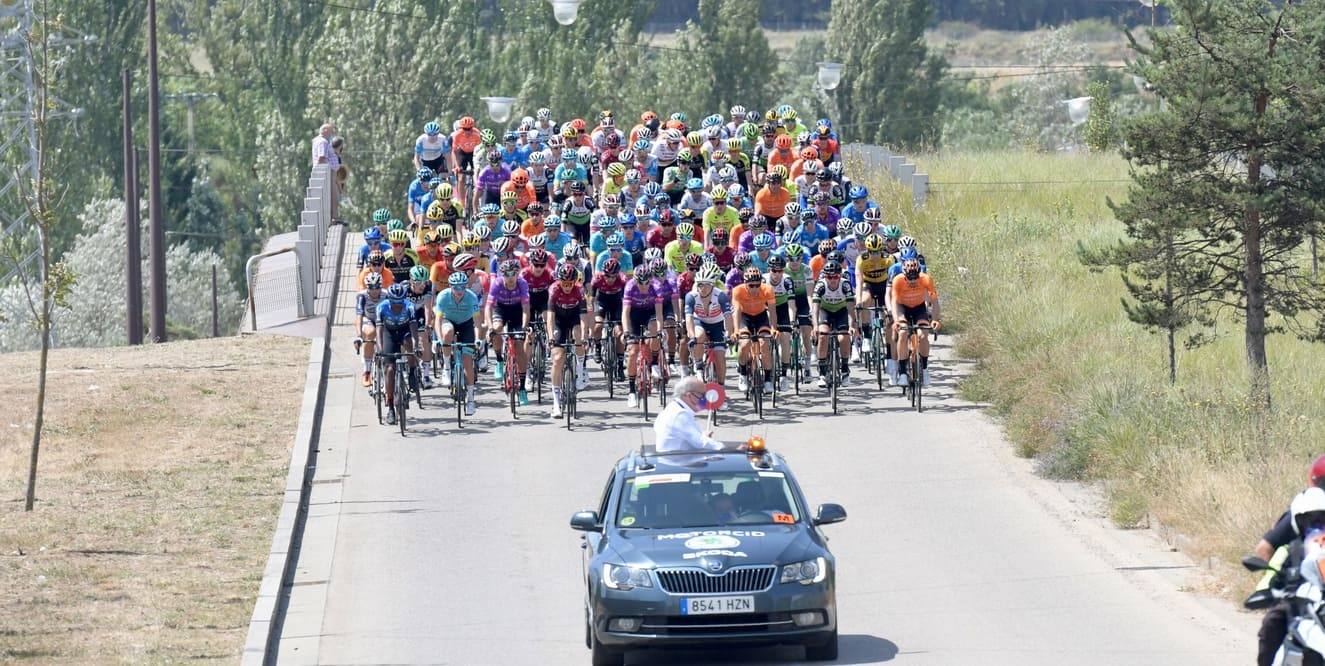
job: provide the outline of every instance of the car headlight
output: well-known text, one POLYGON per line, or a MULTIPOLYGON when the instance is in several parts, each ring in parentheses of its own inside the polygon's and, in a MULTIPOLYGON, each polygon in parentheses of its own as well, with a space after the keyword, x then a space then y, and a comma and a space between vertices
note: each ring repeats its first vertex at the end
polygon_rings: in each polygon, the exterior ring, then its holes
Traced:
POLYGON ((638 568, 612 564, 604 564, 602 571, 602 581, 608 588, 626 591, 635 588, 652 588, 651 578, 647 569, 638 568))
POLYGON ((804 585, 822 582, 827 576, 827 564, 825 558, 819 557, 813 559, 791 564, 783 565, 781 572, 780 583, 799 582, 804 585))

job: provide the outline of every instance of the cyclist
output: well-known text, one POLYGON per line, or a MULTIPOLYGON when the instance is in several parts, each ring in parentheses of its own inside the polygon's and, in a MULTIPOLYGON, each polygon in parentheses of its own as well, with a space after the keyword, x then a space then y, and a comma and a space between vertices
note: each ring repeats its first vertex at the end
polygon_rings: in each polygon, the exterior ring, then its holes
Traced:
POLYGON ((835 208, 830 205, 830 197, 828 193, 824 192, 818 192, 813 195, 811 202, 812 209, 815 213, 815 222, 826 229, 831 229, 836 227, 837 223, 841 218, 840 212, 835 208))
POLYGON ((728 202, 729 192, 723 186, 716 186, 712 191, 713 205, 702 213, 702 226, 706 235, 711 235, 715 229, 723 228, 725 237, 730 238, 730 233, 740 222, 737 210, 731 207, 728 202))
POLYGON ((635 263, 631 254, 625 252, 624 241, 620 233, 614 233, 605 239, 604 251, 595 256, 594 266, 595 272, 602 270, 609 259, 615 259, 620 265, 622 271, 629 272, 633 271, 635 263))
MULTIPOLYGON (((626 213, 621 219, 619 234, 623 243, 623 250, 631 259, 632 266, 642 261, 647 239, 645 231, 641 231, 641 227, 647 228, 648 216, 638 216, 632 213, 626 213)), ((628 273, 632 268, 624 268, 628 273)))
POLYGON ((421 357, 421 371, 424 389, 432 389, 432 350, 429 341, 433 326, 434 288, 429 276, 429 271, 423 265, 416 265, 410 269, 409 276, 408 300, 415 313, 417 333, 415 346, 421 357))
MULTIPOLYGON (((409 270, 420 263, 417 253, 408 247, 409 242, 408 233, 401 229, 395 229, 388 234, 388 239, 392 249, 384 255, 384 267, 391 272, 393 277, 390 284, 403 283, 409 278, 409 270)), ((384 285, 388 284, 384 279, 384 285)))
POLYGON ((369 255, 374 251, 384 253, 390 250, 390 245, 382 240, 383 236, 381 230, 375 225, 364 230, 362 235, 364 242, 359 250, 357 267, 361 272, 367 263, 369 255))
POLYGON ((848 362, 852 331, 857 328, 854 307, 854 292, 849 281, 844 279, 842 265, 839 261, 833 260, 824 264, 821 277, 815 285, 811 300, 819 330, 817 350, 820 377, 819 386, 827 389, 829 375, 828 348, 831 338, 836 337, 839 345, 840 361, 839 367, 843 386, 849 382, 850 368, 848 362))
MULTIPOLYGON (((414 311, 408 301, 408 288, 403 284, 394 284, 387 291, 386 299, 379 303, 376 317, 381 335, 382 352, 389 359, 385 367, 385 396, 395 396, 395 365, 392 359, 397 356, 408 354, 410 366, 414 366, 418 360, 413 356, 414 340, 418 337, 417 322, 414 311)), ((388 399, 389 405, 387 419, 389 424, 395 425, 397 418, 394 401, 388 399)))
POLYGON ((753 242, 753 252, 748 254, 752 265, 762 273, 767 272, 769 260, 778 255, 774 254, 776 240, 772 233, 764 232, 754 237, 753 242))
POLYGON ((778 109, 778 113, 783 129, 788 136, 797 137, 808 133, 807 128, 798 121, 798 115, 794 108, 789 105, 783 104, 778 109))
POLYGON ((726 289, 729 293, 737 286, 743 283, 746 269, 750 268, 752 264, 751 256, 747 253, 738 251, 734 254, 732 268, 728 270, 725 279, 725 285, 726 289))
POLYGON ((864 238, 865 251, 856 258, 855 284, 858 315, 862 337, 861 346, 863 355, 877 354, 884 355, 886 350, 873 350, 870 342, 872 333, 872 313, 866 312, 874 305, 884 307, 887 301, 886 294, 889 287, 889 272, 894 262, 893 257, 887 253, 884 238, 874 232, 864 238))
POLYGON ((565 256, 565 249, 570 242, 574 240, 571 235, 562 232, 563 226, 560 216, 556 215, 549 215, 544 222, 544 233, 546 240, 544 247, 554 258, 560 259, 565 256))
MULTIPOLYGON (((916 257, 903 260, 903 273, 895 278, 891 284, 891 301, 893 305, 897 342, 894 348, 894 358, 897 362, 897 383, 903 386, 909 385, 907 376, 910 341, 906 334, 905 325, 930 322, 934 331, 938 331, 941 326, 939 296, 930 275, 920 272, 920 262, 916 257)), ((922 385, 928 387, 930 379, 927 367, 930 348, 928 331, 919 330, 916 342, 922 376, 922 385)))
POLYGON ((602 198, 605 204, 607 196, 611 196, 615 198, 619 207, 620 203, 620 195, 627 188, 626 175, 628 171, 627 166, 620 162, 613 161, 607 164, 604 168, 604 172, 607 176, 604 180, 602 190, 602 198))
POLYGON ((694 289, 685 295, 685 323, 690 344, 697 346, 691 358, 705 358, 709 347, 718 350, 711 365, 716 383, 725 384, 725 355, 726 343, 733 329, 731 301, 724 291, 715 289, 715 285, 722 280, 721 270, 713 264, 701 268, 695 279, 694 289))
POLYGON ((498 149, 501 161, 511 170, 527 166, 529 155, 533 150, 527 145, 519 145, 518 141, 520 137, 516 132, 511 131, 504 134, 502 147, 498 149))
POLYGON ((845 259, 848 273, 854 272, 856 258, 865 250, 865 239, 874 232, 874 225, 866 220, 853 225, 849 234, 837 242, 837 251, 842 253, 845 259))
POLYGON ((786 206, 791 200, 791 192, 783 186, 786 178, 786 169, 778 165, 771 167, 765 179, 765 184, 755 196, 755 213, 762 217, 765 227, 784 215, 786 206))
POLYGON ((688 178, 688 169, 683 166, 683 162, 688 162, 690 158, 689 149, 683 148, 678 153, 678 163, 664 169, 661 182, 662 190, 668 199, 668 205, 677 206, 685 192, 686 182, 688 178))
POLYGON ((801 337, 801 350, 805 356, 802 363, 805 373, 809 375, 814 364, 810 362, 810 348, 812 317, 809 295, 815 281, 812 270, 805 260, 806 250, 802 245, 788 245, 783 248, 782 254, 785 259, 785 274, 793 281, 792 300, 795 311, 795 322, 801 337))
MULTIPOLYGON (((676 329, 678 316, 681 311, 681 300, 684 294, 680 291, 678 274, 671 270, 663 257, 654 256, 648 259, 648 266, 653 277, 658 294, 663 298, 663 319, 661 320, 667 344, 667 361, 673 376, 680 371, 676 361, 677 350, 679 342, 676 329)), ((656 378, 661 377, 661 371, 655 365, 656 378)))
MULTIPOLYGON (((721 227, 715 227, 709 234, 709 243, 705 249, 707 254, 711 256, 715 265, 724 272, 730 269, 734 261, 735 251, 731 246, 729 242, 727 230, 721 227)), ((719 280, 718 282, 725 286, 725 281, 719 280)))
POLYGON ((585 364, 586 351, 584 346, 582 318, 586 310, 586 296, 575 267, 564 263, 556 268, 556 284, 549 289, 550 306, 545 315, 547 330, 552 331, 552 390, 553 404, 551 412, 551 418, 562 418, 562 385, 565 360, 565 349, 561 346, 569 342, 576 342, 576 390, 582 390, 587 387, 587 376, 585 364))
POLYGON ((589 245, 591 255, 596 256, 606 250, 606 239, 617 233, 620 221, 613 208, 614 212, 610 213, 605 212, 609 202, 603 202, 604 209, 600 209, 595 212, 590 224, 591 228, 597 228, 591 234, 589 245))
POLYGON ((858 185, 852 187, 849 193, 850 203, 840 209, 841 216, 850 219, 853 223, 865 221, 867 212, 871 210, 878 210, 877 204, 869 198, 869 193, 866 187, 858 185))
POLYGON ((492 280, 489 289, 487 303, 487 318, 490 323, 489 338, 498 344, 498 363, 494 370, 494 378, 500 381, 506 372, 514 372, 514 384, 517 388, 519 404, 528 405, 528 398, 524 383, 525 379, 526 358, 523 345, 515 345, 515 359, 505 358, 506 342, 499 337, 501 333, 516 334, 523 332, 525 324, 529 319, 531 305, 529 286, 520 275, 521 263, 514 259, 505 259, 497 265, 501 278, 492 280))
POLYGON ((783 174, 783 178, 788 178, 790 168, 799 157, 798 153, 793 150, 793 137, 781 133, 774 140, 774 149, 767 155, 769 175, 775 166, 783 166, 786 170, 783 174))
POLYGON ((426 229, 423 234, 422 242, 416 253, 419 257, 420 265, 428 270, 437 262, 443 258, 444 241, 443 236, 448 244, 454 233, 450 226, 444 224, 434 229, 426 229))
POLYGON ((376 340, 377 308, 384 298, 381 275, 374 273, 365 277, 363 289, 356 296, 356 330, 360 334, 356 341, 356 347, 361 347, 363 369, 362 384, 366 387, 371 386, 371 371, 376 340))
MULTIPOLYGON (((477 341, 475 315, 480 312, 479 296, 468 288, 470 281, 466 272, 456 271, 448 277, 448 289, 435 300, 435 328, 438 338, 443 344, 442 349, 443 359, 442 384, 449 386, 453 380, 452 373, 454 347, 447 346, 453 343, 473 344, 477 341)), ((476 375, 473 349, 467 349, 462 352, 462 364, 465 375, 466 395, 465 414, 472 417, 476 409, 475 398, 476 375)))
POLYGON ((499 216, 502 221, 503 219, 502 228, 505 229, 507 224, 514 223, 515 227, 514 235, 519 236, 521 226, 528 217, 528 213, 518 207, 518 196, 516 192, 508 191, 501 194, 501 201, 499 211, 499 216))
POLYGON ((831 239, 825 239, 819 242, 817 249, 817 253, 811 258, 809 263, 812 274, 812 280, 816 282, 820 279, 823 267, 827 260, 829 255, 836 252, 836 242, 831 239))
POLYGON ((480 144, 481 137, 479 131, 475 127, 475 120, 468 115, 459 119, 456 130, 451 134, 451 159, 452 171, 456 174, 462 199, 472 199, 472 178, 474 174, 474 153, 480 144))
POLYGON ((744 127, 747 123, 747 112, 746 108, 740 105, 734 105, 729 108, 728 114, 732 120, 725 125, 725 131, 728 137, 739 137, 743 136, 744 127))
POLYGON ((832 131, 831 121, 826 118, 822 118, 817 121, 812 144, 817 149, 821 159, 825 165, 840 161, 840 145, 836 133, 832 131))
POLYGON ((477 188, 482 193, 481 204, 498 204, 501 199, 501 194, 504 184, 512 179, 512 170, 502 161, 500 153, 490 150, 486 156, 487 164, 479 173, 477 177, 477 188))
POLYGON ((661 252, 665 251, 667 244, 677 239, 675 213, 669 208, 664 207, 654 213, 657 225, 648 232, 646 238, 646 247, 656 249, 661 252))
POLYGON ((545 144, 549 142, 553 136, 557 134, 557 130, 558 124, 553 121, 550 109, 544 108, 539 108, 536 113, 536 121, 532 129, 537 133, 539 142, 545 144))
POLYGON ((780 348, 781 363, 778 369, 780 389, 786 390, 788 372, 792 364, 790 344, 790 336, 795 330, 790 310, 792 297, 795 293, 796 287, 794 281, 785 271, 787 263, 783 256, 773 255, 767 262, 768 266, 764 279, 765 283, 772 288, 775 299, 775 320, 780 323, 774 327, 774 334, 780 348))
POLYGON ((449 136, 443 134, 438 122, 427 122, 423 129, 423 133, 416 140, 413 161, 416 170, 426 166, 436 173, 447 173, 446 158, 451 149, 449 136))
MULTIPOLYGON (((800 195, 799 202, 803 205, 812 199, 812 194, 818 191, 817 177, 824 169, 822 162, 817 159, 803 159, 799 163, 800 171, 793 179, 800 195)), ((805 151, 810 151, 814 148, 806 148, 805 151)), ((791 173, 798 173, 794 168, 791 173)))
POLYGON ((522 223, 520 229, 520 236, 527 242, 532 244, 534 238, 544 234, 546 230, 546 221, 544 217, 546 213, 546 207, 541 203, 537 201, 531 202, 526 210, 527 217, 522 223))
POLYGON ((620 325, 623 308, 623 294, 627 281, 622 272, 622 264, 615 258, 609 256, 604 260, 600 270, 596 271, 590 284, 590 289, 594 303, 594 320, 593 333, 594 339, 601 339, 604 322, 610 322, 613 331, 611 336, 617 347, 617 368, 603 368, 605 375, 608 371, 614 373, 616 381, 623 381, 625 377, 622 356, 624 349, 621 339, 620 325))
POLYGON ((549 203, 549 186, 553 176, 553 172, 548 166, 549 154, 545 151, 535 151, 531 153, 527 170, 529 181, 534 190, 536 200, 545 205, 549 203))
POLYGON ((768 235, 768 242, 775 244, 775 238, 769 230, 769 221, 761 215, 754 215, 744 227, 744 231, 735 246, 740 251, 751 253, 755 251, 757 245, 756 240, 768 235))
POLYGON ((736 170, 737 183, 744 187, 749 187, 750 181, 751 157, 744 151, 745 140, 741 138, 731 138, 726 141, 727 162, 736 170))
POLYGON ((813 181, 813 174, 811 174, 809 180, 804 180, 807 165, 816 164, 815 171, 817 173, 818 168, 822 167, 822 163, 818 161, 818 151, 811 146, 807 146, 800 149, 797 153, 797 159, 792 162, 788 172, 788 177, 800 187, 813 181))
POLYGON ((595 205, 592 199, 587 196, 587 185, 583 182, 576 180, 569 184, 570 198, 561 203, 560 214, 563 224, 570 224, 574 237, 581 243, 588 243, 590 239, 590 222, 595 205))
POLYGON ((714 204, 714 198, 704 191, 704 181, 700 178, 691 177, 686 184, 686 192, 681 198, 678 204, 680 208, 694 211, 696 215, 701 215, 714 204))
POLYGON ((537 194, 530 180, 529 172, 523 167, 513 169, 510 180, 501 185, 501 195, 503 204, 511 194, 515 195, 515 206, 521 211, 526 213, 530 205, 537 200, 537 194))
POLYGON ((681 273, 686 269, 685 260, 688 255, 701 255, 704 251, 704 247, 700 242, 693 240, 696 229, 691 222, 683 222, 676 227, 676 239, 667 243, 664 249, 664 257, 673 272, 681 273))
POLYGON ((375 275, 380 276, 382 286, 385 290, 395 283, 394 274, 385 268, 385 255, 380 251, 375 251, 370 253, 365 266, 360 272, 357 278, 357 285, 360 290, 366 289, 366 279, 371 275, 375 275))
POLYGON ((408 186, 406 195, 407 213, 412 224, 417 225, 421 224, 425 210, 423 206, 424 198, 432 188, 430 182, 436 177, 433 170, 425 166, 418 169, 416 173, 416 177, 408 186))
POLYGON ((630 408, 638 408, 637 381, 638 366, 636 348, 646 334, 652 336, 648 343, 654 364, 658 362, 660 347, 657 336, 659 323, 663 320, 664 296, 658 289, 649 266, 642 265, 636 267, 631 278, 623 290, 622 306, 624 311, 618 319, 627 323, 628 346, 626 351, 628 391, 627 403, 630 408))
POLYGON ((846 195, 841 186, 833 181, 829 167, 824 167, 815 174, 813 182, 806 185, 802 192, 802 197, 807 201, 812 201, 814 195, 822 192, 828 195, 830 205, 839 210, 845 201, 846 195))
POLYGON ((764 123, 760 128, 760 140, 756 143, 751 151, 751 184, 762 185, 769 166, 769 156, 777 150, 775 141, 777 136, 776 127, 770 123, 764 123))
POLYGON ((741 391, 749 391, 752 354, 751 346, 752 340, 756 341, 760 350, 765 380, 762 387, 766 391, 771 391, 772 357, 768 339, 757 339, 759 333, 771 333, 777 326, 777 315, 774 291, 770 285, 764 283, 763 275, 758 268, 752 266, 744 270, 742 282, 732 289, 731 297, 739 313, 738 326, 741 336, 738 348, 739 387, 741 391))

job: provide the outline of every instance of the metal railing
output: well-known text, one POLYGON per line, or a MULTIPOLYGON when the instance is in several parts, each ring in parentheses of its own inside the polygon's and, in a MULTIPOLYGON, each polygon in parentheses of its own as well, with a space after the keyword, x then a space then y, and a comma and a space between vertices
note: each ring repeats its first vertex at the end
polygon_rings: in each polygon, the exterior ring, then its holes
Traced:
MULTIPOLYGON (((306 310, 304 294, 310 290, 304 287, 304 273, 302 269, 299 254, 295 246, 288 246, 279 249, 252 256, 247 260, 245 270, 248 298, 250 325, 250 331, 256 331, 258 327, 257 321, 257 277, 256 269, 260 264, 262 259, 289 253, 294 253, 295 269, 294 273, 296 318, 307 317, 311 309, 306 310)), ((278 288, 265 291, 288 294, 288 290, 278 288)))

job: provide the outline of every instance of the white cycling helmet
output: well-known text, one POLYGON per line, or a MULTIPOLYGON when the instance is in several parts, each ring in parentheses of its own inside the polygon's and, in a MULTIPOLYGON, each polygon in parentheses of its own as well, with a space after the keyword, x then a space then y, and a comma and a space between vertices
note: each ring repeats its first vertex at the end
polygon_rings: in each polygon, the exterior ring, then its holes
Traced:
POLYGON ((1310 514, 1317 513, 1325 514, 1325 490, 1313 486, 1298 494, 1292 501, 1290 505, 1290 513, 1292 517, 1292 527, 1299 536, 1303 533, 1303 526, 1300 519, 1310 514))

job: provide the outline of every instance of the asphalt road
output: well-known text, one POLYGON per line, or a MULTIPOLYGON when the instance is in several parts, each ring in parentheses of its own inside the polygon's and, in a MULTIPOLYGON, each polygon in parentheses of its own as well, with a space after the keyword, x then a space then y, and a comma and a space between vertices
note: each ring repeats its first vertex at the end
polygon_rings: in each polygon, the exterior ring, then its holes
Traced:
MULTIPOLYGON (((754 429, 788 457, 811 503, 838 502, 847 508, 849 520, 827 528, 837 559, 842 664, 1244 664, 1253 661, 1256 618, 1186 591, 1202 572, 1150 533, 1110 529, 1087 493, 1034 477, 979 408, 954 398, 958 363, 937 359, 929 410, 916 415, 897 394, 881 395, 858 379, 845 393, 846 415, 832 416, 823 394, 794 398, 757 426, 749 417, 718 430, 720 439, 742 439, 754 429)), ((613 461, 651 436, 651 428, 620 399, 609 402, 599 384, 581 401, 582 421, 569 433, 532 404, 513 422, 493 388, 482 394, 476 418, 459 431, 442 389, 425 394, 426 410, 412 412, 408 437, 378 424, 366 392, 358 387, 348 328, 337 327, 335 367, 348 370, 331 378, 312 507, 280 649, 281 663, 366 664, 585 664, 579 536, 567 527, 572 512, 595 504, 613 461)), ((631 654, 628 664, 797 663, 799 648, 631 654)), ((736 402, 733 417, 747 408, 736 402)))

